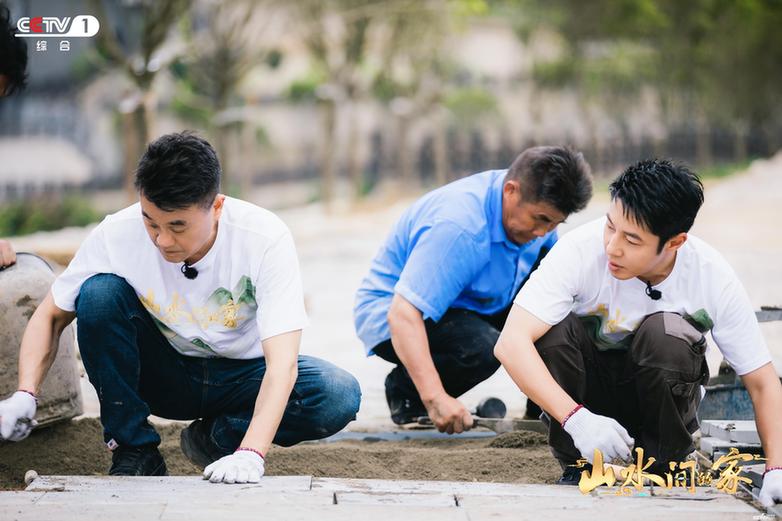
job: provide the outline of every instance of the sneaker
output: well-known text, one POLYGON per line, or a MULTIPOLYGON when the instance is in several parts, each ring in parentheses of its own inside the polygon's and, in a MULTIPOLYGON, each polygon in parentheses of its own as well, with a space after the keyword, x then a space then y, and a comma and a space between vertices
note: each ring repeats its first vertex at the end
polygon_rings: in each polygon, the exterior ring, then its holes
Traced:
POLYGON ((409 399, 400 399, 398 400, 389 400, 389 407, 391 410, 391 420, 397 425, 403 425, 412 423, 416 423, 422 418, 428 418, 428 413, 422 405, 418 407, 409 399))
POLYGON ((556 483, 558 485, 578 486, 581 476, 582 471, 592 471, 592 464, 587 463, 582 467, 570 466, 566 466, 562 475, 556 483))
POLYGON ((180 438, 180 448, 189 461, 195 465, 204 468, 213 462, 226 455, 212 441, 209 433, 211 426, 203 420, 195 420, 187 427, 181 431, 180 438))
POLYGON ((525 413, 523 419, 536 420, 540 419, 542 411, 540 407, 535 403, 528 398, 526 404, 526 408, 525 413))
POLYGON ((400 397, 394 391, 390 372, 385 381, 385 393, 392 420, 396 425, 402 425, 417 422, 419 418, 429 415, 419 398, 413 399, 400 397))
POLYGON ((109 476, 167 476, 167 468, 164 460, 156 445, 145 445, 136 447, 128 447, 120 446, 113 450, 112 457, 112 464, 109 470, 109 476))

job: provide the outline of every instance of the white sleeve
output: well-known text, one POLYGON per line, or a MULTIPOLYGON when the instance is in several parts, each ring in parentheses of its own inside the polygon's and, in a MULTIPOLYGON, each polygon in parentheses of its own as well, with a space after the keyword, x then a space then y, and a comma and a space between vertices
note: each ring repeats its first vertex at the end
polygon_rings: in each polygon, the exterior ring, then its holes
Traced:
POLYGON ((104 236, 104 221, 92 230, 80 247, 66 269, 54 282, 51 289, 55 305, 62 310, 72 312, 76 310, 76 301, 79 295, 82 284, 92 276, 101 273, 113 273, 104 236))
POLYGON ((713 338, 726 360, 733 368, 738 375, 744 375, 757 369, 772 360, 749 299, 743 286, 734 274, 732 279, 717 296, 716 311, 712 333, 713 338))
POLYGON ((566 236, 558 241, 544 258, 537 270, 533 272, 526 284, 521 289, 514 302, 542 321, 552 326, 557 324, 563 320, 573 308, 576 297, 579 293, 582 285, 582 271, 584 267, 579 250, 573 242, 568 240, 566 236))
POLYGON ((288 230, 268 248, 262 260, 256 286, 259 299, 256 316, 261 340, 284 333, 302 329, 308 325, 308 321, 304 305, 304 299, 298 259, 293 239, 288 230))

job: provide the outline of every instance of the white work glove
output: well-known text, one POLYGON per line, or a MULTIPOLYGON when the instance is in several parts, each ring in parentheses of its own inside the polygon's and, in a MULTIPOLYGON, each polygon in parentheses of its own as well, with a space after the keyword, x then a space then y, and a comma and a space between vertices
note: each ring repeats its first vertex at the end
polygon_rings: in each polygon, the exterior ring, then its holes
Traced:
POLYGON ((616 459, 624 461, 631 461, 631 450, 635 441, 622 426, 615 420, 605 416, 597 415, 582 407, 569 417, 563 426, 565 431, 572 437, 574 444, 584 458, 593 463, 595 449, 600 450, 606 463, 616 459))
POLYGON ((775 502, 782 502, 782 469, 775 469, 767 472, 764 476, 761 490, 759 494, 759 500, 763 506, 768 507, 774 506, 775 502))
POLYGON ((33 427, 37 424, 34 419, 36 411, 36 401, 35 397, 28 393, 23 391, 16 391, 12 396, 7 399, 0 402, 0 439, 11 441, 20 441, 26 438, 30 433, 33 427))
POLYGON ((252 451, 246 450, 238 450, 232 454, 223 457, 207 466, 204 470, 203 477, 213 483, 255 483, 259 482, 264 473, 264 459, 258 454, 252 451))

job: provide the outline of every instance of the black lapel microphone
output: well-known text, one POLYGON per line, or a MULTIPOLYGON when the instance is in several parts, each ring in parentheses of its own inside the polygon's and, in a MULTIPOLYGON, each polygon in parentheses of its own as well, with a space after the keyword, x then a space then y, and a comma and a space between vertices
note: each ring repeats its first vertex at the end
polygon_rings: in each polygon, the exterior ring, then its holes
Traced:
POLYGON ((650 299, 655 300, 655 301, 661 299, 662 295, 661 291, 654 289, 649 281, 646 282, 647 286, 645 292, 650 299))
POLYGON ((191 280, 196 278, 198 274, 198 271, 194 268, 190 266, 185 262, 181 268, 182 273, 183 273, 186 278, 191 280))

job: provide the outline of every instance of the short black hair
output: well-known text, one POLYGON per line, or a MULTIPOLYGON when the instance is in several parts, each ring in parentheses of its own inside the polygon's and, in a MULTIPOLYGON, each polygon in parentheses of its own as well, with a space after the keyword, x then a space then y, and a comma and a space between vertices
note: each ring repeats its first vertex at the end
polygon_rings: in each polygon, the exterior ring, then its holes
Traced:
POLYGON ((685 165, 664 159, 653 159, 641 161, 630 166, 615 180, 610 184, 609 189, 612 201, 618 199, 622 202, 624 215, 632 219, 659 238, 658 254, 669 239, 680 233, 689 231, 704 200, 703 185, 698 176, 685 165))
POLYGON ((184 209, 197 204, 206 209, 212 204, 219 190, 221 170, 215 150, 206 140, 189 131, 167 134, 150 143, 139 162, 135 178, 135 186, 142 195, 162 210, 169 211, 184 209))
POLYGON ((505 180, 517 180, 521 185, 523 202, 544 202, 550 204, 567 216, 584 208, 592 197, 592 179, 590 166, 581 153, 564 146, 537 146, 526 149, 516 158, 508 170, 505 180))
POLYGON ((15 37, 16 31, 11 21, 9 9, 4 5, 0 3, 0 75, 8 78, 9 82, 6 88, 5 92, 0 92, 0 96, 13 94, 24 89, 26 86, 27 75, 26 70, 28 60, 26 43, 23 38, 15 37))

